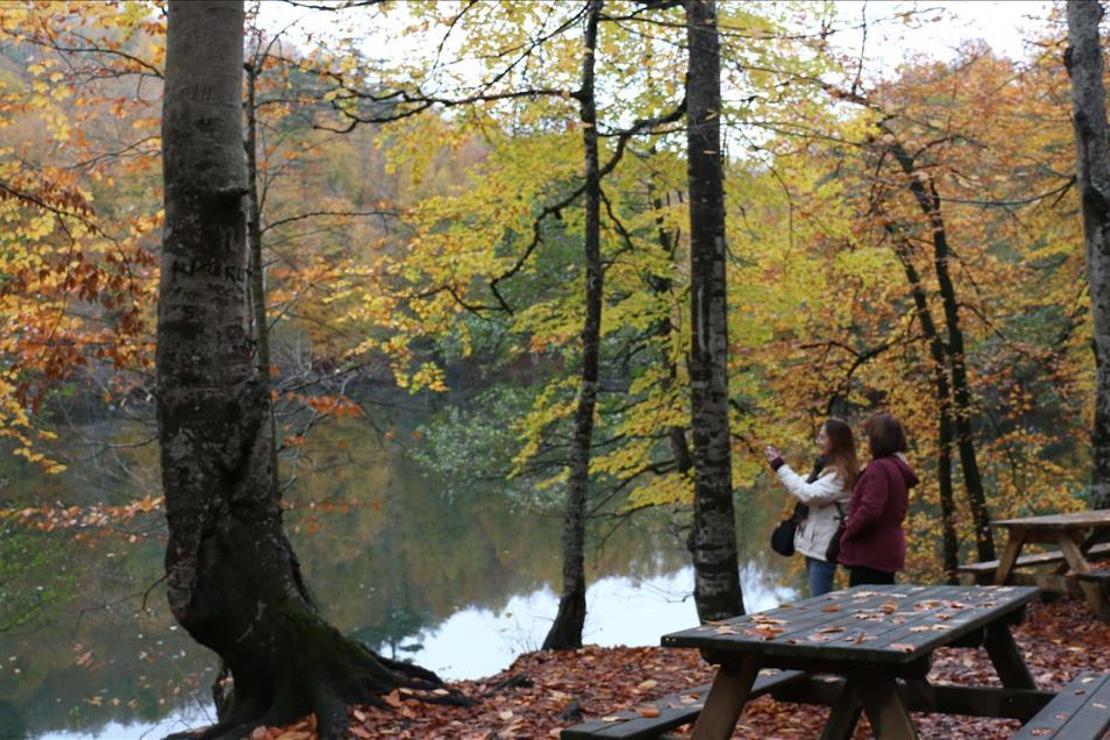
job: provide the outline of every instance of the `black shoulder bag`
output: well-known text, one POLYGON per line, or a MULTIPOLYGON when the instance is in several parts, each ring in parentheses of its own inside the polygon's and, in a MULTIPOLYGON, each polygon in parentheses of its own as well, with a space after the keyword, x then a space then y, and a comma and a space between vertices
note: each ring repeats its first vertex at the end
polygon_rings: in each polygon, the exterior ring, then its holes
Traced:
POLYGON ((808 507, 797 502, 791 515, 779 523, 772 532, 770 542, 773 551, 785 557, 792 556, 795 552, 794 540, 798 525, 808 514, 808 507))
MULTIPOLYGON (((798 525, 808 516, 808 507, 798 502, 795 506, 791 515, 779 523, 772 532, 770 542, 773 551, 785 557, 791 557, 795 552, 794 540, 798 525)), ((807 479, 807 483, 811 483, 816 480, 824 466, 824 460, 818 456, 813 470, 807 479)))

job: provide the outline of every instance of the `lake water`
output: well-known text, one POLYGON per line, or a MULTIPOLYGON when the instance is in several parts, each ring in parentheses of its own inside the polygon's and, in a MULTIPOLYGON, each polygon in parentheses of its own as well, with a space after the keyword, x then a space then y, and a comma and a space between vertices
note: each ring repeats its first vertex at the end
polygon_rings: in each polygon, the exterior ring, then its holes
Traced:
MULTIPOLYGON (((298 459, 285 522, 311 584, 334 625, 390 656, 412 660, 448 679, 479 678, 505 669, 517 654, 539 647, 556 611, 560 569, 560 516, 514 505, 496 480, 459 485, 460 470, 450 481, 421 469, 405 448, 382 444, 362 427, 350 425, 320 431, 298 459)), ((0 633, 0 738, 151 738, 213 721, 209 692, 217 661, 173 624, 160 583, 164 526, 158 513, 103 529, 43 533, 9 532, 1 589, 11 603, 0 606, 0 625, 31 608, 32 614, 20 625, 0 633)), ((585 641, 602 645, 655 645, 661 634, 696 624, 692 567, 669 517, 660 512, 637 517, 611 532, 599 527, 587 556, 590 585, 585 641)), ((48 479, 12 461, 2 473, 9 486, 33 486, 40 500, 69 504, 103 500, 121 504, 147 493, 158 494, 155 447, 122 447, 73 463, 65 474, 48 479)), ((795 596, 783 559, 767 555, 764 543, 781 498, 770 503, 738 501, 743 556, 742 583, 748 610, 762 610, 795 596)), ((109 432, 122 445, 145 437, 141 428, 109 432)))

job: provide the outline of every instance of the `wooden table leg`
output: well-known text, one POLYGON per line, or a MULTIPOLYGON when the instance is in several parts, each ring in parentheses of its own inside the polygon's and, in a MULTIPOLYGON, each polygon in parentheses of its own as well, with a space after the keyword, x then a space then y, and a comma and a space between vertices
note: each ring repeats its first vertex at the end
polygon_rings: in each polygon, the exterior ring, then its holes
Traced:
POLYGON ((858 689, 862 703, 872 727, 873 735, 882 740, 915 740, 918 736, 914 727, 907 707, 898 689, 894 676, 872 673, 866 681, 860 681, 858 689))
POLYGON ((1035 683, 1007 625, 995 623, 986 627, 984 643, 992 662, 1005 688, 1036 689, 1035 683))
POLYGON ((997 568, 994 581, 995 585, 1004 585, 1009 578, 1011 572, 1017 560, 1024 543, 1025 533, 1023 529, 1010 529, 1007 542, 997 568))
POLYGON ((819 740, 849 740, 853 733, 862 710, 859 700, 859 693, 856 679, 848 678, 837 701, 832 707, 831 713, 819 740))
MULTIPOLYGON (((1092 573, 1088 562, 1075 541, 1069 533, 1061 532, 1058 538, 1058 543, 1065 558, 1072 572, 1086 574, 1092 573)), ((1101 619, 1110 619, 1110 606, 1097 583, 1089 582, 1080 582, 1079 586, 1097 616, 1101 619)))
POLYGON ((756 657, 746 657, 736 665, 720 664, 705 704, 693 729, 693 740, 725 740, 730 737, 760 669, 762 661, 756 657))

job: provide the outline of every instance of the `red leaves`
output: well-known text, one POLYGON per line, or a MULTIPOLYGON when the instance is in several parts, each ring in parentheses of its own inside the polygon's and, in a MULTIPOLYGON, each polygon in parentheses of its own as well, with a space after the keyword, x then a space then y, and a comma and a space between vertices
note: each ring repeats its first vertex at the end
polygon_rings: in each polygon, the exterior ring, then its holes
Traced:
MULTIPOLYGON (((650 701, 711 680, 714 669, 699 658, 697 651, 654 648, 588 648, 566 653, 535 653, 523 655, 507 670, 486 680, 459 682, 455 687, 478 702, 467 708, 421 703, 415 694, 399 690, 381 698, 390 708, 353 707, 351 738, 395 737, 404 740, 451 738, 480 739, 557 737, 561 729, 581 721, 570 709, 580 707, 584 720, 612 717, 627 709, 647 718, 659 711, 650 701), (495 689, 508 677, 524 673, 533 680, 531 687, 495 689)), ((1082 600, 1066 599, 1049 605, 1031 604, 1029 620, 1015 632, 1040 689, 1058 689, 1084 669, 1096 672, 1110 671, 1110 626, 1094 621, 1082 600)), ((829 713, 825 707, 779 703, 765 697, 747 704, 734 737, 754 739, 772 737, 818 737, 829 713)), ((972 685, 998 685, 999 680, 984 651, 950 648, 937 650, 931 681, 972 685)), ((970 737, 994 740, 1010 737, 1019 724, 1015 721, 932 714, 913 717, 923 737, 970 737)), ((269 729, 264 740, 305 740, 308 723, 304 721, 283 730, 269 729)), ((850 634, 830 629, 813 634, 833 639, 850 634)), ((867 736, 867 723, 862 720, 855 737, 867 736)), ((706 626, 710 629, 732 628, 721 624, 706 626)), ((697 697, 684 695, 682 701, 695 702, 697 697)), ((912 650, 909 644, 895 647, 912 650)))
MULTIPOLYGON (((100 533, 107 534, 112 528, 129 521, 140 514, 148 514, 160 510, 163 504, 163 498, 148 496, 125 505, 111 506, 97 505, 88 507, 48 505, 18 509, 0 509, 0 521, 8 519, 22 526, 46 532, 62 529, 96 530, 100 533)), ((135 541, 137 535, 130 535, 131 541, 135 541)))

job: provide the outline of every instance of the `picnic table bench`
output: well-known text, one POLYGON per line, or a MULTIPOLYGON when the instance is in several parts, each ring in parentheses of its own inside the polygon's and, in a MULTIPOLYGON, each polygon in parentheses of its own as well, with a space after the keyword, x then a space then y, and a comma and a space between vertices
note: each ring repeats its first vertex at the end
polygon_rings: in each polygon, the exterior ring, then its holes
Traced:
POLYGON ((654 737, 695 720, 695 739, 729 737, 747 700, 768 693, 777 701, 817 704, 833 707, 821 740, 849 739, 862 712, 866 711, 876 735, 881 738, 917 738, 909 711, 1020 719, 1034 738, 1053 734, 1061 740, 1098 740, 1110 722, 1106 693, 1110 691, 1110 676, 1081 675, 1060 693, 1038 690, 1008 629, 1023 620, 1025 604, 1037 594, 1034 587, 895 586, 861 586, 785 605, 769 611, 704 625, 662 637, 663 646, 699 648, 705 658, 719 666, 713 683, 668 696, 653 703, 585 722, 562 731, 562 739, 654 737), (941 647, 985 647, 1003 687, 932 684, 927 678, 934 649, 941 647))
POLYGON ((1055 695, 1038 691, 1008 628, 1023 618, 1025 604, 1035 596, 1037 589, 1017 586, 979 587, 895 585, 891 586, 858 586, 760 613, 663 636, 663 646, 700 648, 709 660, 720 665, 711 690, 694 730, 694 738, 726 738, 730 736, 760 668, 771 667, 806 671, 813 678, 805 685, 779 693, 785 699, 832 705, 832 710, 822 737, 831 740, 850 738, 862 710, 866 711, 876 734, 884 738, 917 738, 909 710, 1031 718, 1055 695), (926 680, 934 650, 940 646, 985 646, 1004 687, 934 686, 926 680))
MULTIPOLYGON (((1047 576, 1014 572, 1021 569, 1045 565, 1061 565, 1067 562, 1064 553, 1059 550, 1023 555, 1018 557, 1011 569, 1008 581, 1015 585, 1035 585, 1043 590, 1064 592, 1077 590, 1066 588, 1067 578, 1058 574, 1047 576)), ((1001 560, 996 559, 988 561, 965 564, 958 567, 958 572, 971 575, 976 583, 982 585, 992 585, 1001 560)), ((1085 551, 1081 550, 1088 561, 1110 557, 1110 543, 1100 543, 1092 546, 1085 551)))
POLYGON ((1093 533, 1110 530, 1110 509, 1006 519, 992 522, 992 526, 1007 530, 1007 542, 998 561, 990 561, 961 567, 960 571, 972 573, 981 583, 987 574, 993 571, 993 582, 998 585, 1010 583, 1030 583, 1043 590, 1082 593, 1098 617, 1110 622, 1110 601, 1104 588, 1105 577, 1092 571, 1090 560, 1110 555, 1110 544, 1093 544, 1093 533), (1032 576, 1016 573, 1016 569, 1026 566, 1058 563, 1062 572, 1032 576), (1023 546, 1031 543, 1057 545, 1058 551, 1021 557, 1023 546))
POLYGON ((1015 739, 1022 739, 1046 737, 1062 740, 1074 740, 1078 738, 1101 738, 1110 728, 1110 675, 1099 675, 1085 672, 1071 682, 1015 735, 1015 739))
MULTIPOLYGON (((589 738, 620 738, 627 740, 656 737, 662 733, 693 722, 701 711, 712 685, 705 684, 683 691, 674 693, 640 706, 637 710, 624 710, 561 730, 560 740, 585 740, 589 738)), ((751 691, 752 698, 758 697, 802 679, 806 676, 801 671, 785 671, 774 669, 763 669, 757 677, 751 691)))

